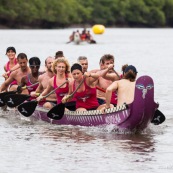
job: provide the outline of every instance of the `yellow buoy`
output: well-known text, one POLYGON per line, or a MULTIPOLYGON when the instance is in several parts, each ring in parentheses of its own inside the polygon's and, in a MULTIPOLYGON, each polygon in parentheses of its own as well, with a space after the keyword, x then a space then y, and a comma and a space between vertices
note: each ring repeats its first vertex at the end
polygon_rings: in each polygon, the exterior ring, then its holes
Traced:
POLYGON ((99 25, 94 25, 92 28, 93 33, 96 34, 103 34, 105 30, 105 27, 102 25, 101 25, 97 24, 99 25))

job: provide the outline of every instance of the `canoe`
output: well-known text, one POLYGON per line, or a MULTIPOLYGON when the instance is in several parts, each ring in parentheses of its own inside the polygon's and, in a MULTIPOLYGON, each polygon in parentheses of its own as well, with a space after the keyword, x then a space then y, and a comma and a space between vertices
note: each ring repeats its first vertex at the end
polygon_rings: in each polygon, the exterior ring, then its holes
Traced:
POLYGON ((131 130, 144 130, 150 123, 154 115, 155 110, 159 107, 158 103, 155 103, 154 98, 154 84, 152 78, 148 76, 142 76, 137 79, 135 88, 135 92, 134 101, 130 104, 125 104, 125 103, 120 107, 116 107, 108 109, 107 109, 105 113, 101 113, 103 112, 97 110, 89 111, 65 111, 63 118, 59 120, 54 120, 47 117, 47 114, 48 110, 38 106, 32 116, 39 120, 42 120, 53 124, 66 125, 70 125, 91 126, 112 125, 116 128, 131 130))
POLYGON ((79 33, 76 32, 74 35, 74 38, 73 43, 77 45, 81 44, 80 45, 92 44, 96 44, 96 41, 94 40, 86 41, 88 40, 82 40, 79 33))

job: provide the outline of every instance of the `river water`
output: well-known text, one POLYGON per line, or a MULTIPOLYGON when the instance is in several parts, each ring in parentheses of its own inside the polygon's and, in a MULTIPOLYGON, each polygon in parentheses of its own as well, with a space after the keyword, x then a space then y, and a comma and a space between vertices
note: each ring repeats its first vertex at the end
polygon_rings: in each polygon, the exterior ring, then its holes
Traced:
MULTIPOLYGON (((172 108, 173 102, 172 100, 173 96, 172 86, 173 80, 172 76, 173 70, 173 53, 172 49, 173 41, 173 29, 106 29, 105 33, 101 35, 93 35, 98 44, 94 45, 75 45, 71 43, 67 44, 68 38, 74 29, 65 29, 61 30, 0 30, 0 74, 3 74, 3 66, 7 61, 5 54, 6 48, 10 46, 14 46, 18 53, 25 52, 29 57, 37 56, 41 59, 43 69, 45 58, 50 55, 54 56, 56 51, 62 50, 71 63, 74 63, 79 56, 83 55, 88 57, 89 61, 89 70, 99 68, 99 60, 102 55, 109 53, 115 55, 115 67, 118 72, 123 64, 131 64, 135 65, 138 71, 138 76, 144 75, 148 75, 153 78, 155 85, 155 101, 160 103, 159 109, 165 114, 167 119, 164 123, 158 126, 150 125, 142 134, 135 134, 119 132, 112 132, 111 126, 100 128, 95 127, 65 126, 52 125, 39 121, 34 121, 18 115, 19 113, 12 111, 8 114, 0 111, 0 173, 8 173, 12 172, 19 173, 27 172, 40 173, 44 172, 55 173, 60 172, 64 173, 69 172, 74 173, 87 172, 109 172, 107 173, 117 172, 122 173, 127 172, 131 173, 146 172, 158 173, 169 172, 173 172, 173 164, 172 160, 173 152, 173 112, 172 108)), ((0 84, 4 81, 0 76, 0 84)), ((81 31, 83 29, 77 28, 81 31)))

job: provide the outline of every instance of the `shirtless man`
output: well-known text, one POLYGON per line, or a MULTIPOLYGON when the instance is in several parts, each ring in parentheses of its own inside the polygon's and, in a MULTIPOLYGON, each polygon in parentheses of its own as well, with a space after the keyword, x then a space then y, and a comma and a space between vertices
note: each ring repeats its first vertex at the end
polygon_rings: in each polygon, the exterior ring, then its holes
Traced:
POLYGON ((82 71, 83 73, 87 72, 88 68, 88 61, 87 57, 83 56, 79 56, 77 60, 78 62, 82 67, 82 71))
MULTIPOLYGON (((107 68, 110 64, 114 65, 114 56, 109 54, 105 54, 105 55, 101 57, 100 62, 100 70, 96 70, 96 73, 98 73, 100 77, 99 78, 97 81, 97 98, 100 105, 105 103, 105 93, 104 90, 105 92, 107 88, 111 83, 112 85, 112 81, 104 78, 103 79, 102 74, 105 68, 106 70, 107 68)), ((117 100, 116 99, 117 97, 115 93, 112 98, 112 99, 111 103, 115 105, 116 105, 117 100)), ((114 73, 113 70, 113 68, 110 68, 108 71, 109 74, 114 73)), ((117 79, 118 81, 118 78, 117 79)))
POLYGON ((111 107, 110 104, 111 95, 116 89, 118 94, 118 99, 117 106, 120 106, 124 104, 124 103, 128 104, 133 102, 134 98, 135 85, 136 81, 137 71, 135 67, 131 65, 130 65, 126 67, 124 71, 123 79, 122 79, 118 81, 114 81, 106 90, 106 105, 105 107, 106 109, 111 107))
POLYGON ((24 53, 19 53, 17 57, 18 63, 20 67, 21 68, 17 69, 11 73, 8 79, 2 84, 0 88, 0 92, 7 90, 7 89, 10 85, 9 91, 10 90, 11 91, 13 91, 17 89, 18 85, 20 85, 21 81, 21 79, 24 75, 25 76, 30 73, 30 69, 27 65, 28 61, 27 59, 27 55, 24 53), (11 83, 16 80, 17 83, 15 84, 10 86, 11 83))
MULTIPOLYGON (((52 71, 52 65, 54 61, 54 58, 49 56, 50 57, 47 57, 45 61, 46 71, 44 74, 40 75, 38 79, 39 83, 39 85, 35 92, 31 92, 31 96, 34 97, 39 96, 47 87, 49 79, 53 77, 54 75, 52 71)), ((57 99, 56 98, 56 94, 54 93, 52 94, 46 98, 46 101, 48 102, 43 101, 45 102, 41 102, 41 103, 45 108, 49 108, 51 103, 51 102, 56 103, 57 99)))

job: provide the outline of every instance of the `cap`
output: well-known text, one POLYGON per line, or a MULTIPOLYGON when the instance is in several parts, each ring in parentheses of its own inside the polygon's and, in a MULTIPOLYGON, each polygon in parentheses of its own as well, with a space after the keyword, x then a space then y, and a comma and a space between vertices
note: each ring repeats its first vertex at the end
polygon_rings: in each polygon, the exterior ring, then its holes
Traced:
POLYGON ((130 65, 126 67, 124 71, 124 73, 126 73, 130 70, 132 70, 135 74, 138 73, 136 69, 133 65, 130 65))
POLYGON ((6 55, 7 53, 7 52, 11 50, 16 53, 16 49, 13 47, 8 47, 6 50, 6 55))

